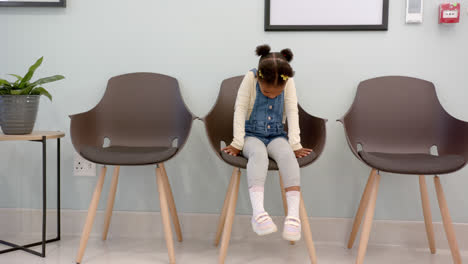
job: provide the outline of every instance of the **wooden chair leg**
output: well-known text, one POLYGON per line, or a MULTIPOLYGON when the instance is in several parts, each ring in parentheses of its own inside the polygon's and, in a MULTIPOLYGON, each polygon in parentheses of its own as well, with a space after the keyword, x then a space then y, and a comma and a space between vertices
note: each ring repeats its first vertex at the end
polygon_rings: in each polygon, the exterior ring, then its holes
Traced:
POLYGON ((161 215, 165 234, 166 243, 168 251, 169 259, 170 264, 175 264, 175 256, 174 249, 173 238, 170 220, 168 204, 167 199, 167 195, 165 186, 163 178, 163 172, 161 166, 156 168, 157 183, 159 194, 161 215))
POLYGON ((84 255, 89 236, 92 229, 93 224, 95 217, 99 201, 103 185, 107 168, 106 166, 103 166, 97 183, 95 188, 91 202, 88 210, 88 214, 86 220, 83 230, 80 242, 80 245, 76 259, 76 263, 81 263, 82 259, 84 255))
POLYGON ((236 173, 231 194, 230 193, 229 203, 227 211, 226 222, 224 226, 219 257, 219 264, 224 264, 225 259, 227 254, 227 251, 229 244, 235 212, 237 201, 239 189, 241 172, 239 168, 236 173))
POLYGON ((425 177, 424 175, 420 175, 419 178, 420 189, 423 212, 426 230, 429 245, 430 251, 432 254, 436 254, 436 249, 434 236, 434 232, 432 220, 432 216, 430 206, 430 204, 425 177))
POLYGON ((451 218, 447 204, 442 186, 439 177, 435 175, 434 179, 435 187, 437 195, 439 205, 444 227, 448 242, 450 247, 453 260, 454 264, 461 264, 462 262, 460 253, 456 237, 451 218))
POLYGON ((172 220, 177 237, 179 242, 183 242, 183 238, 179 220, 177 211, 170 183, 167 174, 166 170, 163 163, 160 164, 163 174, 163 178, 167 196, 168 200, 169 208, 172 220))
POLYGON ((119 173, 120 169, 120 166, 115 166, 112 180, 111 185, 108 196, 107 206, 106 210, 105 219, 102 237, 102 240, 106 240, 107 238, 109 228, 114 205, 115 198, 118 182, 119 173))
POLYGON ((358 264, 363 264, 365 256, 372 226, 373 218, 374 216, 377 197, 380 180, 380 175, 375 173, 375 179, 373 182, 370 196, 368 206, 367 208, 363 225, 358 250, 358 254, 356 262, 358 264))
POLYGON ((222 209, 222 212, 219 219, 218 224, 214 245, 217 247, 219 243, 225 223, 227 211, 234 182, 239 169, 238 168, 234 168, 232 174, 228 187, 222 209))
POLYGON ((316 253, 312 237, 312 234, 308 217, 305 207, 303 198, 301 193, 300 210, 300 216, 302 225, 302 229, 307 247, 311 264, 317 264, 317 260, 316 253))
MULTIPOLYGON (((284 184, 281 173, 279 171, 279 178, 280 186, 282 197, 284 211, 286 217, 288 214, 288 206, 287 202, 286 193, 284 186, 284 184)), ((289 241, 290 245, 295 245, 295 242, 293 241, 289 241)))
POLYGON ((368 203, 375 176, 378 172, 374 169, 372 169, 367 182, 366 186, 362 195, 360 203, 354 220, 352 229, 348 243, 347 247, 350 249, 352 248, 354 243, 362 221, 362 218, 366 210, 368 203))

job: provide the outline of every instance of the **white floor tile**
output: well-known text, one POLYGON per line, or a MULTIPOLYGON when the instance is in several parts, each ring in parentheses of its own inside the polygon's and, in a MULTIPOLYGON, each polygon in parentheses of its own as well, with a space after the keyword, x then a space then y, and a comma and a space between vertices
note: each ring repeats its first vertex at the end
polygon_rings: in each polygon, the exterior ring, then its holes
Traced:
MULTIPOLYGON (((156 240, 128 238, 114 238, 104 242, 93 237, 89 242, 82 264, 124 264, 128 263, 143 264, 168 263, 167 253, 164 240, 156 240)), ((231 241, 227 257, 226 264, 242 264, 249 263, 256 264, 309 263, 306 249, 303 240, 293 247, 286 242, 274 239, 250 240, 246 241, 236 240, 231 241)), ((370 246, 367 252, 365 264, 397 264, 401 263, 422 264, 448 264, 452 262, 449 250, 439 250, 436 255, 431 255, 427 249, 410 249, 398 247, 388 247, 370 246)), ((0 264, 53 264, 74 263, 79 241, 79 237, 65 237, 59 242, 47 244, 47 258, 43 259, 20 251, 0 255, 0 264)), ((204 264, 217 263, 218 248, 214 247, 212 241, 192 240, 188 239, 181 243, 176 242, 175 246, 177 263, 204 264)), ((356 255, 356 249, 348 250, 341 246, 335 245, 317 244, 318 263, 322 264, 345 264, 353 263, 356 255)), ((462 252, 463 261, 468 263, 468 252, 462 252)))

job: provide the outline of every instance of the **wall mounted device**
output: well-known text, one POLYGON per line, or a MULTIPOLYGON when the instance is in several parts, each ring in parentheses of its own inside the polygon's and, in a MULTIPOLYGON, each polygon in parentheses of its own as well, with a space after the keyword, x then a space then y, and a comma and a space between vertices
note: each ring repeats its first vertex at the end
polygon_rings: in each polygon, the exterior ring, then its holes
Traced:
POLYGON ((422 23, 423 19, 423 0, 407 0, 406 15, 406 23, 410 24, 411 23, 422 23))
POLYGON ((460 14, 461 8, 460 3, 445 3, 440 5, 439 12, 439 24, 446 24, 459 23, 460 18, 460 14))

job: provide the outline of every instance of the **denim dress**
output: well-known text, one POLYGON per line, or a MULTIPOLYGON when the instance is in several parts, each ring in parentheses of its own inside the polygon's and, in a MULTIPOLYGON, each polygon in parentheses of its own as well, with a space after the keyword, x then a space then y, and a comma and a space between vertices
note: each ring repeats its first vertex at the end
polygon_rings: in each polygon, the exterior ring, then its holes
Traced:
MULTIPOLYGON (((266 146, 273 140, 279 137, 287 138, 287 134, 284 130, 284 126, 282 122, 283 118, 284 104, 284 91, 278 96, 272 99, 262 94, 259 84, 257 81, 256 88, 256 99, 249 120, 245 120, 245 137, 255 137, 262 141, 266 146)), ((258 70, 255 69, 250 70, 256 75, 258 70)))

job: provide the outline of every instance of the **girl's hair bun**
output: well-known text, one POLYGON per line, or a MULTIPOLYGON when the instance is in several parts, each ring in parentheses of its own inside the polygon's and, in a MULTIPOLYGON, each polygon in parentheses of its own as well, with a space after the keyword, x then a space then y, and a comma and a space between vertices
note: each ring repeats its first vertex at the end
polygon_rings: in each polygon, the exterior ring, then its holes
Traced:
POLYGON ((292 61, 293 57, 293 55, 292 51, 288 48, 281 50, 281 52, 280 52, 288 62, 292 61))
POLYGON ((269 54, 271 49, 269 45, 265 44, 263 45, 257 46, 256 49, 256 54, 259 56, 264 56, 269 54))

